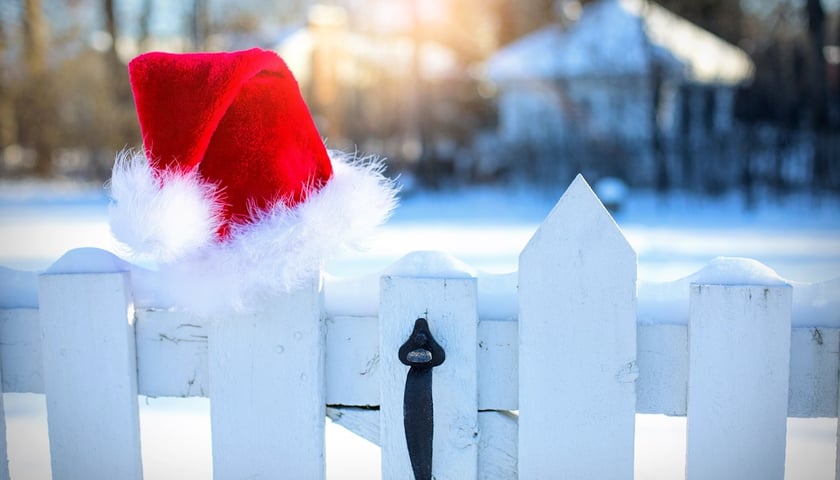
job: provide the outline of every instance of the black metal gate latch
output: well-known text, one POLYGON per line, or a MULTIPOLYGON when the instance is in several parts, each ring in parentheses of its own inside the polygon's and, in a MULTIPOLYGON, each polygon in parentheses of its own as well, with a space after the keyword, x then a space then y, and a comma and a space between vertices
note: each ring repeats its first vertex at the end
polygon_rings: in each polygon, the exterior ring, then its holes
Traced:
POLYGON ((404 396, 404 427, 409 456, 415 480, 432 480, 433 421, 432 368, 441 365, 445 359, 445 352, 432 336, 426 319, 418 318, 415 322, 414 328, 408 340, 400 347, 398 355, 401 362, 411 367, 407 375, 404 396))

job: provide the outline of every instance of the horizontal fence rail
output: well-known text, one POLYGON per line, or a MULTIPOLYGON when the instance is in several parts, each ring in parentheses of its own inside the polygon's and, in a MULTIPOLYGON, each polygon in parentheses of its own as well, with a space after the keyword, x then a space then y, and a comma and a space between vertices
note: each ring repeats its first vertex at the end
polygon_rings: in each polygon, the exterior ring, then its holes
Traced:
MULTIPOLYGON (((137 373, 139 394, 154 397, 209 397, 208 352, 209 325, 182 312, 149 309, 136 311, 137 373)), ((326 318, 326 405, 378 407, 380 378, 377 317, 351 316, 336 316, 326 318)), ((636 412, 644 414, 687 415, 688 357, 688 328, 684 325, 637 325, 637 346, 636 412)), ((802 418, 837 417, 840 329, 820 327, 792 328, 790 339, 790 381, 788 399, 788 416, 802 418)), ((483 410, 518 410, 518 334, 516 321, 479 321, 477 330, 478 346, 478 409, 483 410)), ((0 309, 0 356, 3 390, 7 393, 44 393, 44 386, 38 313, 36 309, 0 309)))
MULTIPOLYGON (((427 252, 426 269, 393 268, 379 280, 377 312, 363 315, 334 306, 325 311, 323 285, 318 283, 268 300, 258 311, 211 319, 168 308, 134 308, 131 275, 110 261, 97 271, 40 274, 38 308, 0 308, 0 374, 3 392, 46 393, 53 478, 142 478, 137 397, 210 397, 214 478, 236 478, 324 478, 324 422, 326 417, 382 447, 382 478, 412 478, 402 411, 407 369, 396 357, 416 318, 424 318, 448 358, 433 370, 434 437, 433 478, 548 478, 559 474, 571 477, 632 478, 636 413, 688 416, 686 478, 783 478, 786 417, 838 417, 839 327, 810 324, 791 307, 795 287, 769 276, 697 277, 686 285, 685 319, 654 323, 638 314, 635 253, 583 178, 578 176, 521 254, 514 307, 491 315, 483 304, 501 305, 498 296, 482 294, 482 280, 427 252)), ((6 462, 0 462, 0 479, 9 477, 6 462)))
MULTIPOLYGON (((210 389, 207 362, 207 341, 209 325, 182 312, 149 309, 137 311, 136 325, 138 394, 154 397, 209 397, 210 389)), ((379 378, 378 317, 336 316, 326 318, 326 404, 365 407, 379 406, 379 378)), ((684 325, 642 325, 637 330, 637 349, 636 412, 686 416, 688 374, 688 327, 684 325)), ((788 416, 802 418, 837 417, 837 376, 840 329, 820 327, 791 328, 790 345, 790 383, 788 397, 788 416)), ((518 342, 517 321, 478 321, 478 409, 483 410, 518 410, 518 342)), ((36 309, 0 309, 0 361, 2 365, 3 391, 7 393, 45 393, 38 314, 36 309)))

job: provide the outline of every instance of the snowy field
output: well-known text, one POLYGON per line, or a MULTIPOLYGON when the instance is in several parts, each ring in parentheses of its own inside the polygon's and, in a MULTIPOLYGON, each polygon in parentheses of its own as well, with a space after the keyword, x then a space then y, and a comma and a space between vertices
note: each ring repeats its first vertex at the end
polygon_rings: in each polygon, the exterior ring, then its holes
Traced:
MULTIPOLYGON (((791 282, 812 283, 840 278, 840 200, 793 197, 781 203, 768 202, 746 213, 739 198, 700 199, 678 195, 660 198, 647 194, 635 194, 614 217, 638 255, 639 288, 680 279, 698 271, 718 256, 751 257, 763 263, 791 282)), ((477 189, 468 191, 406 195, 396 214, 365 252, 351 254, 327 263, 328 283, 358 276, 374 276, 403 256, 414 250, 440 250, 454 255, 484 274, 498 274, 516 271, 518 254, 562 193, 477 189)), ((0 266, 21 270, 43 270, 70 248, 90 246, 118 252, 107 227, 107 199, 101 189, 88 189, 0 183, 0 266)), ((141 399, 141 429, 146 479, 204 479, 210 477, 210 437, 209 402, 205 399, 141 399)), ((49 454, 43 396, 28 394, 5 394, 12 479, 49 479, 49 454)), ((637 416, 636 478, 649 479, 671 479, 684 477, 685 419, 641 414, 637 416)), ((832 419, 788 419, 787 479, 831 479, 834 474, 836 420, 832 419)), ((336 426, 327 425, 327 467, 329 479, 366 479, 379 477, 378 448, 336 426)))

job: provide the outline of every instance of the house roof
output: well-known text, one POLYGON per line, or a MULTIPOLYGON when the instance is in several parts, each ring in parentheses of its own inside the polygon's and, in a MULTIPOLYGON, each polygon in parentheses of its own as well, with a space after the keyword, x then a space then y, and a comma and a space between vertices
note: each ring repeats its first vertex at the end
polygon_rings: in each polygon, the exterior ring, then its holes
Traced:
POLYGON ((544 79, 589 76, 646 75, 654 61, 670 72, 687 80, 702 83, 736 84, 752 78, 753 64, 745 52, 654 3, 641 0, 600 0, 585 6, 579 20, 571 26, 550 25, 523 37, 498 51, 485 64, 486 74, 492 80, 500 83, 520 79, 544 79))

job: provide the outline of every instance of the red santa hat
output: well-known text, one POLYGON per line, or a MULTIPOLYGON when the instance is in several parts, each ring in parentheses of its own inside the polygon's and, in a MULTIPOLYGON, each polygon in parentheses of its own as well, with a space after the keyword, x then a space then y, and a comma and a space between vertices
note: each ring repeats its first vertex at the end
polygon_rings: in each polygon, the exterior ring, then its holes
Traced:
POLYGON ((285 63, 273 52, 254 49, 240 52, 175 54, 155 52, 141 55, 129 63, 129 74, 144 142, 144 152, 124 152, 118 156, 112 173, 110 218, 113 235, 134 253, 155 259, 175 302, 196 309, 217 309, 224 305, 242 306, 256 294, 277 290, 291 290, 317 274, 325 257, 345 247, 356 247, 371 234, 373 229, 387 219, 395 205, 395 186, 382 175, 382 164, 326 150, 295 80, 285 63))

